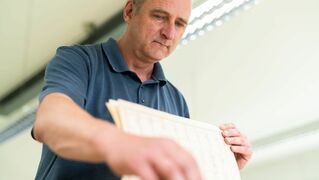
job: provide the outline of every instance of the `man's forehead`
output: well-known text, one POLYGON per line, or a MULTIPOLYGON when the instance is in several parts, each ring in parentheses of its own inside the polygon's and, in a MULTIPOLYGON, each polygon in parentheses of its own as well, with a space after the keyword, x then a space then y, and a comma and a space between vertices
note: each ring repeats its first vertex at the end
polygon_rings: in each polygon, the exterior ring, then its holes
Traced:
POLYGON ((145 0, 143 4, 148 8, 152 9, 151 10, 155 9, 159 9, 168 13, 172 15, 175 15, 186 20, 188 20, 191 12, 191 8, 192 4, 191 5, 191 0, 145 0))
MULTIPOLYGON (((169 15, 169 13, 164 10, 159 8, 156 8, 150 11, 154 13, 159 13, 167 15, 169 15)), ((182 21, 182 23, 187 24, 188 24, 188 18, 179 17, 175 18, 180 21, 182 21)))

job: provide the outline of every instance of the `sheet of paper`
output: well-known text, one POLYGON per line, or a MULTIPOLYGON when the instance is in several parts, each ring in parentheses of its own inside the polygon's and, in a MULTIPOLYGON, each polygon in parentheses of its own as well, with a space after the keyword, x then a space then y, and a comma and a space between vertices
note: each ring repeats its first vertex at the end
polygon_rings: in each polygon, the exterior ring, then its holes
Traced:
MULTIPOLYGON (((225 144, 220 130, 216 126, 206 123, 185 118, 173 115, 136 104, 122 100, 112 101, 107 105, 113 117, 117 125, 125 131, 134 134, 152 137, 166 137, 174 140, 190 152, 195 158, 200 168, 202 176, 206 180, 240 180, 240 174, 233 154, 230 150, 229 146, 225 144)), ((131 176, 123 178, 126 180, 135 180, 139 178, 131 176)))

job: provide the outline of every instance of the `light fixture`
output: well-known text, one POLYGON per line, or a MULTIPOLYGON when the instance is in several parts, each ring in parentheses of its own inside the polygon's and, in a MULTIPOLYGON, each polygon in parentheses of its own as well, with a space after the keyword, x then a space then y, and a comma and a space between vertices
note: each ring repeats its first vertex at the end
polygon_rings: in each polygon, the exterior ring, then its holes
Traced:
POLYGON ((189 24, 184 34, 180 45, 186 45, 188 41, 194 40, 199 36, 203 36, 205 32, 213 30, 216 27, 221 26, 225 22, 230 20, 232 16, 237 16, 241 11, 250 9, 253 5, 257 5, 259 2, 259 0, 207 0, 202 4, 194 9, 193 9, 189 24))

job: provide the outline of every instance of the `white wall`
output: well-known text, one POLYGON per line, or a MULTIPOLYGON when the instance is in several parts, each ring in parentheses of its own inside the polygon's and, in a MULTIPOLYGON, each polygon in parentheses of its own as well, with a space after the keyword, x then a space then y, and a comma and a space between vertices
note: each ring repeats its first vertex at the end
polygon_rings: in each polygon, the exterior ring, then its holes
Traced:
POLYGON ((234 18, 220 27, 208 33, 176 51, 177 52, 165 61, 167 76, 184 92, 191 103, 192 111, 196 118, 217 123, 230 120, 240 123, 248 134, 254 135, 253 139, 286 128, 289 121, 289 127, 298 126, 306 122, 318 120, 319 114, 317 107, 319 107, 319 70, 319 52, 315 49, 319 48, 319 31, 318 14, 319 1, 309 0, 303 2, 284 0, 277 1, 273 0, 264 0, 258 5, 234 18))
POLYGON ((32 139, 30 133, 31 129, 27 129, 13 138, 0 144, 0 180, 31 180, 35 178, 36 171, 41 154, 41 148, 42 148, 41 144, 37 142, 32 139))
POLYGON ((270 161, 254 166, 250 166, 243 170, 242 175, 242 180, 318 180, 318 167, 317 163, 319 160, 319 153, 318 149, 316 150, 311 150, 289 156, 284 156, 280 158, 275 161, 270 161))
MULTIPOLYGON (((224 122, 234 122, 245 132, 254 144, 259 144, 257 150, 263 150, 262 140, 269 139, 275 142, 281 140, 285 135, 280 133, 293 130, 302 133, 308 129, 302 129, 308 124, 312 123, 317 126, 312 129, 319 129, 319 77, 319 53, 318 49, 319 45, 319 1, 313 0, 300 1, 280 0, 263 0, 261 3, 233 18, 228 22, 190 43, 178 49, 175 54, 168 58, 164 63, 168 78, 183 92, 190 104, 191 114, 194 119, 207 121, 217 125, 224 122)), ((275 179, 270 177, 277 175, 282 175, 280 179, 319 179, 319 173, 312 171, 310 175, 302 174, 296 170, 301 167, 301 172, 305 172, 308 167, 317 167, 317 161, 312 157, 318 157, 319 146, 316 146, 293 155, 293 157, 298 155, 299 159, 295 161, 283 153, 282 159, 274 158, 258 166, 253 163, 243 174, 243 180, 256 179, 260 180, 275 179), (294 168, 292 163, 299 163, 300 159, 308 166, 298 165, 294 168), (311 153, 309 156, 302 156, 311 153)), ((293 141, 294 136, 284 138, 289 141, 293 141)), ((296 148, 303 145, 296 143, 296 148)), ((312 143, 319 145, 318 140, 312 143)))

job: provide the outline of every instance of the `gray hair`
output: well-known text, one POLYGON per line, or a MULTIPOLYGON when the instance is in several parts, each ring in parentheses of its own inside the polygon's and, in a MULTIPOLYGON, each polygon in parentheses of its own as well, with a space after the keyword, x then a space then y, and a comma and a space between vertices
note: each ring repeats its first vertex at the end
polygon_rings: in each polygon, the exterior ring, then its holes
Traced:
POLYGON ((133 0, 133 14, 137 14, 138 13, 141 6, 146 0, 133 0))

